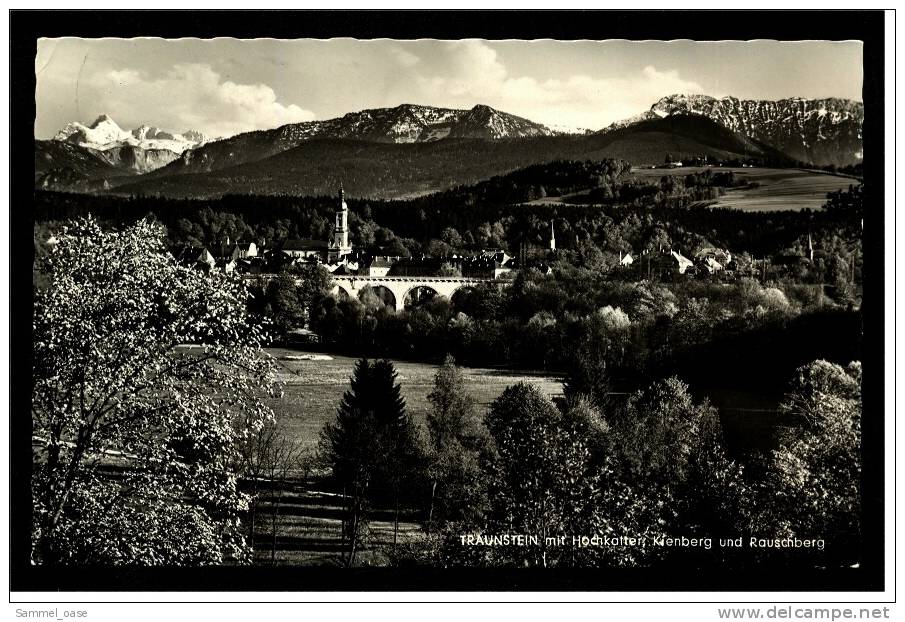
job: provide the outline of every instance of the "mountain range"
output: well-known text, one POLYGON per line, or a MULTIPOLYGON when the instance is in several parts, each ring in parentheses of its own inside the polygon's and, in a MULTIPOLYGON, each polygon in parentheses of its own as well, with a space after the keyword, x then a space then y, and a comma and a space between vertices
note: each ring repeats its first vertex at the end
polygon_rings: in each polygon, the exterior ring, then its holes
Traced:
POLYGON ((743 100, 733 97, 716 98, 704 95, 671 95, 662 98, 641 114, 612 125, 604 131, 608 131, 643 121, 677 115, 695 115, 704 116, 731 130, 770 145, 796 160, 821 166, 830 164, 840 166, 857 163, 863 158, 862 129, 864 117, 863 103, 837 98, 814 99, 792 98, 775 101, 759 100, 743 100))
POLYGON ((166 132, 159 128, 143 125, 130 131, 124 130, 109 115, 103 114, 88 126, 78 122, 70 123, 54 136, 54 140, 67 142, 91 149, 102 151, 121 146, 133 146, 145 149, 163 149, 179 154, 186 150, 200 146, 210 139, 201 132, 190 130, 181 134, 166 132))
POLYGON ((405 104, 391 108, 369 109, 327 120, 298 123, 212 140, 196 131, 175 134, 144 126, 126 132, 105 114, 88 126, 73 122, 49 141, 35 141, 35 187, 76 191, 155 194, 177 197, 213 196, 228 193, 286 194, 317 194, 332 191, 341 179, 352 195, 391 198, 441 190, 553 159, 623 158, 638 165, 662 163, 666 152, 680 158, 703 156, 719 159, 790 165, 798 162, 843 165, 861 162, 862 103, 841 99, 757 101, 701 96, 671 95, 658 100, 649 110, 596 132, 570 134, 482 105, 464 110, 405 104))
POLYGON ((261 159, 286 151, 312 139, 348 139, 381 143, 421 143, 458 138, 493 140, 556 135, 554 131, 540 124, 481 105, 468 110, 445 109, 426 106, 404 104, 393 108, 363 110, 325 121, 314 121, 285 125, 276 129, 243 133, 185 153, 167 169, 166 174, 178 174, 214 171, 261 159))
POLYGON ((167 132, 159 128, 143 125, 130 131, 124 130, 109 115, 101 115, 95 121, 88 125, 77 122, 70 123, 53 137, 53 141, 70 144, 84 149, 115 168, 134 173, 145 173, 163 166, 171 162, 184 152, 199 147, 211 140, 201 132, 190 130, 180 134, 167 132))
POLYGON ((172 197, 214 197, 225 193, 311 195, 332 194, 341 181, 350 197, 399 198, 429 193, 479 181, 535 164, 561 160, 596 160, 618 158, 634 162, 662 162, 665 153, 706 155, 721 160, 754 160, 776 164, 792 164, 784 155, 768 146, 728 130, 705 117, 680 115, 641 123, 617 131, 585 135, 559 135, 496 139, 452 138, 428 142, 399 143, 330 138, 313 138, 266 157, 229 166, 197 167, 192 171, 170 172, 181 164, 181 160, 147 175, 114 180, 110 192, 127 195, 158 195, 172 197))

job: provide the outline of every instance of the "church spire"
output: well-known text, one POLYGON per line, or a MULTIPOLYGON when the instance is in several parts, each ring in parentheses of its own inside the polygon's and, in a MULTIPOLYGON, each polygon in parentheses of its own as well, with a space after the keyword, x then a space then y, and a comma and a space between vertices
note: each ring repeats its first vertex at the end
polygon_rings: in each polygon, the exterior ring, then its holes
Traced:
POLYGON ((331 245, 333 255, 331 260, 337 260, 351 253, 352 249, 349 239, 348 208, 344 198, 344 188, 341 181, 339 191, 339 204, 337 208, 333 236, 333 240, 331 245))
POLYGON ((551 219, 550 226, 550 238, 549 247, 551 251, 556 251, 556 246, 554 226, 554 223, 551 219))

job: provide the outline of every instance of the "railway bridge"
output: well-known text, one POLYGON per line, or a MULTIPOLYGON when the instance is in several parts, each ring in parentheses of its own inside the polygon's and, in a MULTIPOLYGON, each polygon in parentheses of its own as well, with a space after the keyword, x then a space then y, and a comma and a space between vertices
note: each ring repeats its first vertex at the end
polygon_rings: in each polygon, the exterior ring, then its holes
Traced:
POLYGON ((451 299, 455 293, 461 290, 488 284, 504 287, 509 285, 511 281, 489 278, 446 277, 412 276, 377 276, 335 275, 331 278, 334 283, 334 293, 343 292, 350 297, 359 298, 369 288, 387 304, 397 311, 401 310, 406 306, 423 299, 440 295, 451 299))

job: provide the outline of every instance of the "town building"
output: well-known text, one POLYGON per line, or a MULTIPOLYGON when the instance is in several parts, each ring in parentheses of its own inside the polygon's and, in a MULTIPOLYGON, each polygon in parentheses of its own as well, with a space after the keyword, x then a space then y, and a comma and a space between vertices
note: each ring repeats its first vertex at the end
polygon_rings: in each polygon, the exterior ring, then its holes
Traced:
POLYGON ((699 262, 703 262, 708 258, 712 258, 724 268, 732 261, 732 254, 727 250, 714 247, 704 247, 695 254, 695 260, 699 262))
POLYGON ((660 278, 674 277, 678 275, 684 275, 691 269, 693 269, 694 263, 679 252, 671 250, 669 252, 655 253, 648 253, 645 260, 641 266, 642 270, 647 271, 651 276, 655 275, 660 278))
MULTIPOLYGON (((336 211, 334 232, 331 241, 312 239, 287 239, 276 245, 275 252, 283 257, 274 256, 274 252, 268 253, 269 263, 280 264, 284 258, 293 263, 314 262, 328 265, 328 269, 347 262, 353 251, 349 238, 348 207, 344 199, 344 191, 340 187, 339 196, 339 204, 336 211)), ((242 254, 243 249, 247 256, 252 256, 258 252, 256 248, 247 248, 239 247, 239 258, 243 258, 242 254)))
POLYGON ((213 255, 205 247, 199 246, 185 246, 175 252, 174 256, 181 265, 188 267, 201 269, 207 271, 213 270, 216 266, 217 262, 213 255))
POLYGON ((399 258, 388 256, 376 256, 365 262, 363 262, 358 270, 358 274, 365 276, 380 277, 388 275, 393 265, 399 258))
POLYGON ((712 247, 707 247, 698 251, 695 255, 695 264, 702 273, 714 274, 727 268, 730 264, 732 260, 732 255, 728 250, 712 247))
POLYGON ((305 261, 313 259, 323 262, 327 260, 329 252, 329 243, 323 240, 305 239, 287 239, 278 246, 279 252, 296 261, 305 261))

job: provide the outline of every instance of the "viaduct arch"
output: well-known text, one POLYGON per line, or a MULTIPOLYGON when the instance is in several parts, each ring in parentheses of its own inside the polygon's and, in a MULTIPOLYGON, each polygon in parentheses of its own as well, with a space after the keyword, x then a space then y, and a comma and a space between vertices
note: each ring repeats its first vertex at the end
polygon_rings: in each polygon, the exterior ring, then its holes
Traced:
POLYGON ((382 287, 390 291, 395 299, 395 311, 403 310, 408 295, 419 288, 427 288, 435 291, 437 295, 451 299, 454 293, 463 288, 475 287, 487 283, 503 287, 508 286, 510 281, 487 278, 446 277, 422 277, 362 276, 343 275, 331 277, 334 283, 334 292, 341 290, 351 297, 358 299, 363 290, 367 287, 377 288, 382 287))

